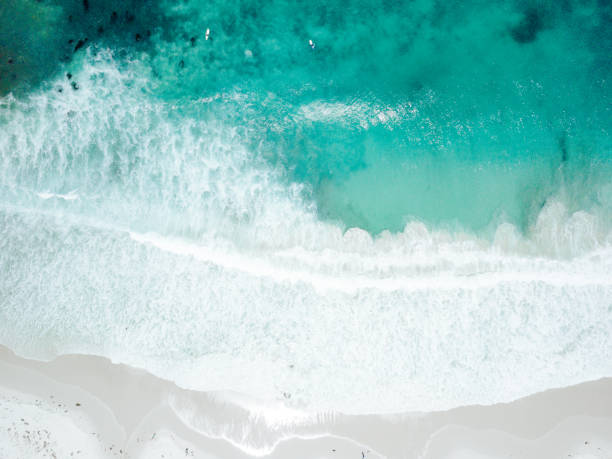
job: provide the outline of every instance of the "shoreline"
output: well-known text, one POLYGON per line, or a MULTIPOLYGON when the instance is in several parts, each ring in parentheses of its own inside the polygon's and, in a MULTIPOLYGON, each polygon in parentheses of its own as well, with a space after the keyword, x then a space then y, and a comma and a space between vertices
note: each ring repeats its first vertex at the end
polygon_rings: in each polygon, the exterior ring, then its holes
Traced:
POLYGON ((0 345, 0 456, 54 457, 113 457, 288 458, 476 458, 517 457, 528 458, 561 457, 612 458, 612 377, 559 389, 552 389, 510 402, 486 406, 465 406, 446 411, 384 415, 346 415, 338 413, 302 413, 279 406, 280 414, 270 416, 245 407, 240 398, 218 393, 186 390, 142 370, 114 363, 103 357, 84 355, 65 355, 48 362, 25 359, 16 355, 8 348, 0 345))

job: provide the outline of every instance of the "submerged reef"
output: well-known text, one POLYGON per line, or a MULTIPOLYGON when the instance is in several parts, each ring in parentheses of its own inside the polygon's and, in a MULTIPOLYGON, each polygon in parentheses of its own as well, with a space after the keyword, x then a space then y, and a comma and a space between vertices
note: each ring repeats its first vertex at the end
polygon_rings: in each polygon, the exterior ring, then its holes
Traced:
POLYGON ((26 89, 35 87, 43 80, 53 77, 63 65, 71 62, 75 53, 83 52, 86 46, 111 46, 128 50, 143 45, 153 34, 162 30, 161 23, 163 15, 156 1, 148 0, 130 0, 126 1, 114 0, 103 1, 75 0, 4 0, 0 5, 0 95, 14 89, 26 89))

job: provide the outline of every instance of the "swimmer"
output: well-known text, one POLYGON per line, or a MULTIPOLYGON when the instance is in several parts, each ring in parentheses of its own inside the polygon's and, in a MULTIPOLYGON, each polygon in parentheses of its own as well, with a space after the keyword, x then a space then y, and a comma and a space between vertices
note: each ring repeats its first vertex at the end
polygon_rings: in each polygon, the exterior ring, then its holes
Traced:
POLYGON ((309 44, 311 48, 312 49, 314 50, 316 45, 315 44, 311 38, 309 41, 309 44))
POLYGON ((210 30, 208 27, 206 30, 205 36, 205 40, 209 40, 210 36, 210 30))

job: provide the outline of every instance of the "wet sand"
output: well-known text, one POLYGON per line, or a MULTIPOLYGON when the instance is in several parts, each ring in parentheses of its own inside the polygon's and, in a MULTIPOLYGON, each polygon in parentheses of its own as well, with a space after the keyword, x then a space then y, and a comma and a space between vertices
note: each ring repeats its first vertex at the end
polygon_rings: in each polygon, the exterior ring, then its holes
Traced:
POLYGON ((442 412, 352 416, 336 413, 304 413, 273 403, 259 403, 236 394, 197 392, 183 389, 143 371, 96 356, 66 355, 47 363, 21 358, 5 347, 0 347, 0 457, 113 457, 152 458, 156 457, 243 458, 257 457, 276 458, 454 458, 612 458, 612 379, 608 378, 559 389, 550 390, 508 403, 489 406, 465 406, 442 412))

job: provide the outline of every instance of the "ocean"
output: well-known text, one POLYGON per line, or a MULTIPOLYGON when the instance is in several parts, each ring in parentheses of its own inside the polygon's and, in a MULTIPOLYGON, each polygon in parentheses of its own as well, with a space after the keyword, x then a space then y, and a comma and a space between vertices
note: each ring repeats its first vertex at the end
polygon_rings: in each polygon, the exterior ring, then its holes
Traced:
POLYGON ((143 368, 190 389, 233 391, 306 409, 366 413, 443 409, 468 404, 507 401, 539 391, 612 375, 612 4, 602 0, 526 1, 286 1, 4 0, 0 8, 0 342, 27 356, 44 359, 67 353, 95 354, 143 368))

